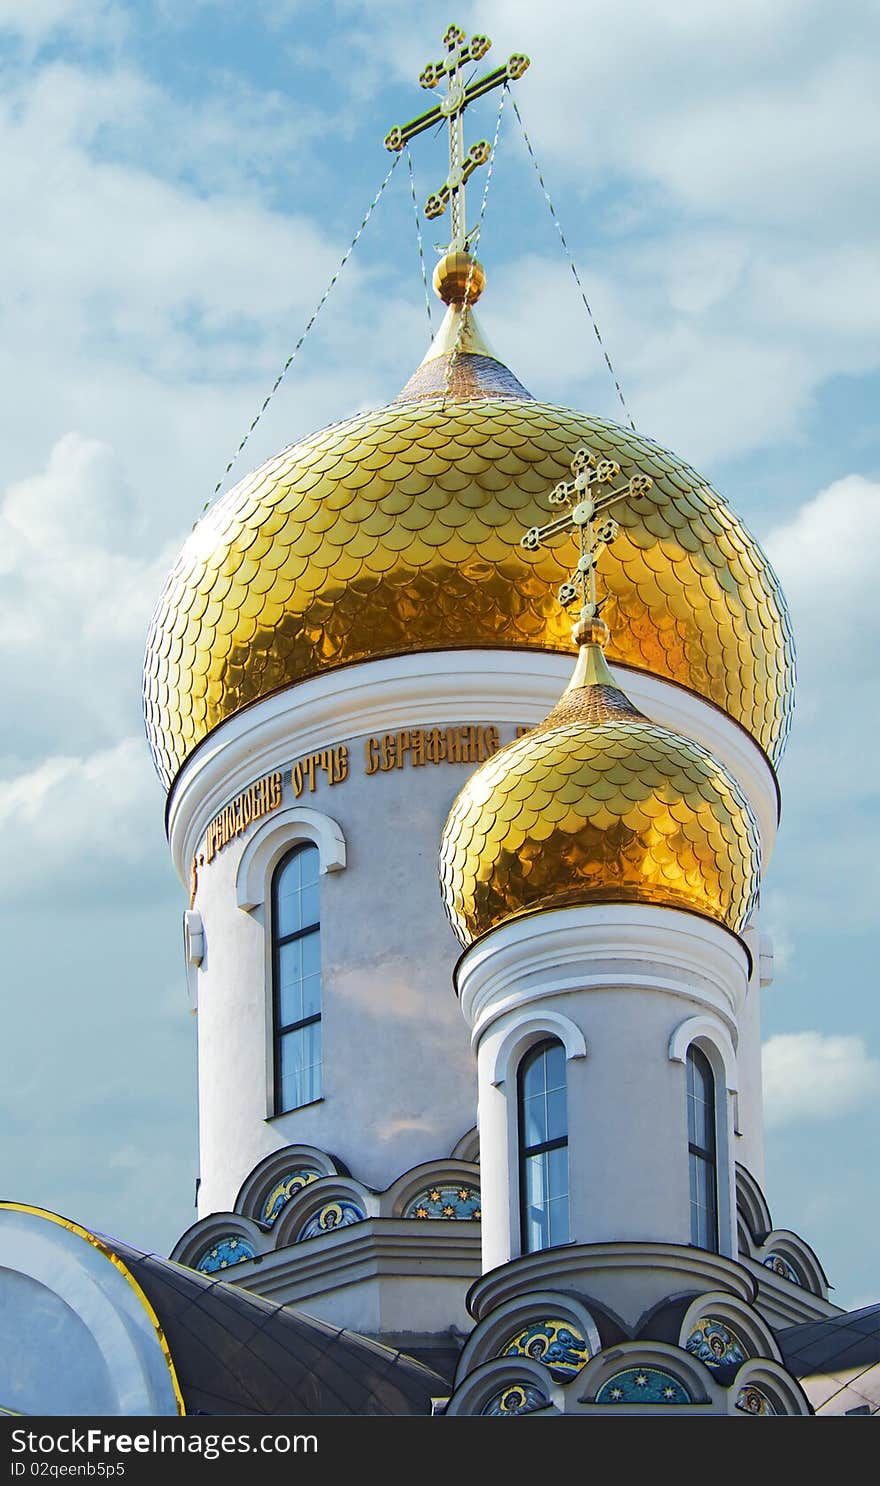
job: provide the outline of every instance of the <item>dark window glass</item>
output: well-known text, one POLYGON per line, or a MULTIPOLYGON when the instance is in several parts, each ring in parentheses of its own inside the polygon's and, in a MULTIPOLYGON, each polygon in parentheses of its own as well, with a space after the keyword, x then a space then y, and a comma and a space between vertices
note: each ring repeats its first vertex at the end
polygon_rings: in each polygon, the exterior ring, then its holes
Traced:
POLYGON ((322 1076, 320 931, 319 916, 319 851, 314 845, 300 845, 284 858, 274 873, 272 899, 274 1025, 275 1042, 275 1114, 294 1109, 320 1097, 322 1076))
POLYGON ((691 1045, 686 1056, 691 1242, 701 1248, 718 1252, 716 1121, 715 1080, 708 1058, 698 1047, 691 1045))
POLYGON ((518 1080, 518 1115, 519 1123, 521 1238, 523 1252, 532 1252, 569 1242, 569 1199, 566 1091, 566 1061, 564 1049, 558 1041, 548 1040, 531 1049, 520 1065, 518 1080))

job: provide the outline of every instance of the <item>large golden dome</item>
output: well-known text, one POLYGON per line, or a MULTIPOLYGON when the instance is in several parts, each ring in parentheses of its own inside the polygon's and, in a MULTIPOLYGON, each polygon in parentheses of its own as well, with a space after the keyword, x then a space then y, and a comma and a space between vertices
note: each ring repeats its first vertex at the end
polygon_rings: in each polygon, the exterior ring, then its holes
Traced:
POLYGON ((598 645, 585 646, 572 684, 543 723, 496 754, 473 774, 453 804, 441 839, 440 872, 444 903, 457 936, 464 945, 516 914, 574 904, 629 902, 695 911, 740 932, 757 897, 761 864, 759 832, 750 806, 736 780, 701 745, 648 721, 616 687, 598 645))
POLYGON ((336 424, 283 450, 223 496, 189 537, 159 599, 148 637, 144 684, 147 734, 158 771, 167 785, 202 738, 238 710, 285 686, 345 664, 415 651, 475 647, 569 650, 568 625, 552 594, 567 574, 568 548, 526 553, 519 544, 524 529, 547 519, 546 497, 580 445, 619 462, 625 479, 634 470, 654 477, 650 491, 615 508, 622 530, 602 566, 614 661, 678 682, 727 711, 775 761, 784 745, 792 703, 793 655, 788 615, 775 575, 758 545, 724 501, 696 472, 656 443, 611 422, 534 400, 468 327, 449 371, 455 319, 463 310, 453 305, 431 352, 396 402, 336 424))

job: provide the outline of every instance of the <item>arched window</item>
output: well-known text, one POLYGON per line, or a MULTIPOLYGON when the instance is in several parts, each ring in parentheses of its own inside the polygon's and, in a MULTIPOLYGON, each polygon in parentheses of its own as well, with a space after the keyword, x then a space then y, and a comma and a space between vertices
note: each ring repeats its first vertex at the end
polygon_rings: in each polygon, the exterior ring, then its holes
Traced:
POLYGON ((719 1247, 717 1179, 715 1079, 708 1057, 692 1043, 686 1057, 691 1237, 691 1242, 698 1247, 717 1252, 719 1247))
POLYGON ((532 1048, 523 1059, 518 1072, 518 1119, 519 1129, 521 1238, 523 1252, 532 1252, 569 1242, 568 1146, 566 1096, 566 1055, 563 1045, 555 1039, 549 1039, 532 1048))
POLYGON ((276 1115, 294 1109, 320 1098, 322 1077, 320 928, 319 919, 319 849, 313 844, 302 844, 293 849, 279 864, 272 879, 272 906, 274 1030, 275 1069, 274 1106, 276 1115))

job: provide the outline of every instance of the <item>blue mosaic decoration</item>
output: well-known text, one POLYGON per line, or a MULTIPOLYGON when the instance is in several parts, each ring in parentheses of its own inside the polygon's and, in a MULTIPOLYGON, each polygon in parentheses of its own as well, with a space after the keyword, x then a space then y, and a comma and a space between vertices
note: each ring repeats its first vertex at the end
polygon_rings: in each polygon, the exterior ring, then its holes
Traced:
POLYGON ((274 1185, 264 1201, 260 1215, 260 1221, 271 1226, 275 1222, 285 1205, 304 1187, 319 1179, 319 1173, 304 1168, 289 1172, 274 1185))
POLYGON ((209 1274, 218 1272, 255 1257, 255 1250, 249 1241, 241 1236, 232 1234, 221 1238, 202 1254, 196 1266, 198 1272, 209 1274))
POLYGON ((365 1220, 366 1214, 353 1203, 347 1201, 327 1203, 306 1222, 297 1237, 297 1242, 312 1238, 365 1220))
POLYGON ((687 1350, 712 1369, 724 1369, 737 1367, 745 1361, 748 1353, 742 1340, 728 1323, 716 1317, 709 1316, 700 1319, 685 1345, 687 1350))
POLYGON ((492 1397, 481 1409, 480 1416, 489 1417, 514 1417, 524 1415, 548 1406, 548 1400, 537 1388, 530 1384, 515 1384, 509 1386, 492 1397))
POLYGON ((632 1403, 658 1405, 693 1403, 693 1399, 682 1383, 676 1378, 663 1370, 652 1367, 633 1367, 617 1373, 603 1384, 596 1396, 596 1403, 632 1403))
POLYGON ((424 1220, 429 1219, 458 1219, 481 1220, 481 1197, 479 1189, 467 1186, 438 1185, 426 1189, 410 1200, 403 1212, 402 1217, 424 1220))
POLYGON ((774 1252, 767 1255, 762 1263, 776 1274, 785 1278, 796 1285, 802 1286, 802 1280, 793 1267, 781 1254, 774 1252))
POLYGON ((740 1389, 736 1399, 735 1407, 742 1412, 756 1416, 777 1416, 777 1411, 765 1393, 760 1389, 752 1385, 747 1385, 740 1389))
POLYGON ((555 1381, 566 1381, 573 1377, 590 1358, 591 1354, 586 1340, 581 1333, 567 1322, 554 1318, 534 1322, 509 1339, 500 1352, 502 1356, 516 1355, 529 1357, 546 1365, 555 1381))

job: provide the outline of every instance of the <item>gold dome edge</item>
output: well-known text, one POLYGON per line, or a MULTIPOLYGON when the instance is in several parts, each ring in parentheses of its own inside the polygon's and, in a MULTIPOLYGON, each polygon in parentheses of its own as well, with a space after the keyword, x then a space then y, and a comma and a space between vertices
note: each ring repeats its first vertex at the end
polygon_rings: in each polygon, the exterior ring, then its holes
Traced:
MULTIPOLYGON (((331 671, 319 672, 284 683, 247 702, 214 725, 199 740, 181 762, 166 786, 151 750, 151 756, 159 782, 166 791, 165 820, 166 835, 176 787, 184 772, 206 745, 214 739, 217 733, 235 719, 251 711, 266 701, 324 676, 383 661, 410 658, 413 654, 426 655, 460 651, 518 653, 528 657, 540 654, 571 658, 571 647, 541 647, 518 645, 473 645, 425 646, 416 651, 401 650, 368 658, 355 658, 335 664, 331 671)), ((777 770, 765 749, 746 727, 717 703, 679 681, 624 662, 612 660, 613 669, 645 677, 673 688, 717 713, 746 738, 759 754, 771 778, 776 802, 776 824, 781 821, 782 797, 777 770)))

